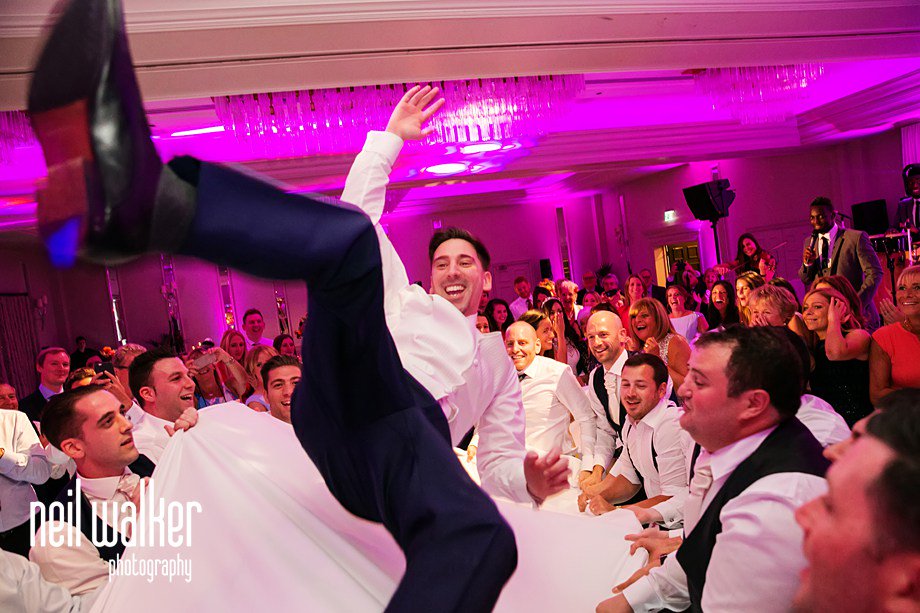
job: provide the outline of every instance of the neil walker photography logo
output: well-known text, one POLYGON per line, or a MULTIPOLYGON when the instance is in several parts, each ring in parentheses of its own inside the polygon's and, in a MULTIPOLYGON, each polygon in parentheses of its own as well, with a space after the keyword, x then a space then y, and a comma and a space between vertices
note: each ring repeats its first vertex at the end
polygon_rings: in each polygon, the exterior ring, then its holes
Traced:
POLYGON ((109 567, 109 580, 118 575, 144 577, 150 582, 162 577, 170 582, 179 577, 190 583, 192 576, 191 560, 182 556, 181 549, 191 547, 193 543, 193 518, 202 512, 202 506, 198 501, 180 502, 157 498, 153 478, 139 488, 138 502, 115 503, 109 500, 91 500, 83 494, 81 480, 78 476, 74 488, 68 488, 65 501, 58 500, 45 507, 39 502, 31 502, 31 546, 80 547, 85 539, 102 552, 111 553, 103 556, 109 567), (157 558, 124 555, 146 547, 161 550, 169 548, 179 549, 174 556, 157 558))

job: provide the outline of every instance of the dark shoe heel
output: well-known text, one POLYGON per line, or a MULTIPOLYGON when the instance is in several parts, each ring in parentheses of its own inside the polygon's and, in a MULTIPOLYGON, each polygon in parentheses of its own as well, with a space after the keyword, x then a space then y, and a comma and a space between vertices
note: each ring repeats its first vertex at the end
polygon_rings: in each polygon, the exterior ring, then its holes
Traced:
POLYGON ((91 210, 90 199, 100 197, 93 164, 93 156, 88 129, 88 114, 86 102, 81 100, 60 108, 33 114, 32 123, 44 152, 48 173, 47 181, 37 192, 39 229, 53 263, 57 266, 71 266, 82 246, 86 231, 85 224, 91 210))

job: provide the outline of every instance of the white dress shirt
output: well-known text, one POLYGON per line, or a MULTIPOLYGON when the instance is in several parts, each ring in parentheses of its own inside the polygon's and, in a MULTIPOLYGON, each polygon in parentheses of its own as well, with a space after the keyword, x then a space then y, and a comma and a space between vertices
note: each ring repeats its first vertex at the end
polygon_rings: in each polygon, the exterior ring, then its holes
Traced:
MULTIPOLYGON (((827 488, 825 479, 804 473, 780 473, 763 477, 724 505, 719 514, 722 526, 708 567, 701 605, 707 613, 753 611, 760 613, 788 612, 799 583, 799 574, 806 564, 802 549, 803 532, 794 519, 795 509, 825 493, 827 488)), ((691 605, 686 575, 674 555, 667 558, 663 565, 624 590, 623 594, 636 613, 664 609, 683 610, 691 605)), ((769 428, 720 449, 710 456, 713 482, 703 501, 703 513, 736 467, 755 451, 774 428, 769 428)), ((703 450, 697 462, 705 461, 703 450)))
POLYGON ((98 595, 98 591, 82 596, 72 596, 68 590, 62 586, 49 582, 42 578, 40 570, 36 564, 30 562, 21 556, 0 550, 0 611, 7 613, 77 613, 90 610, 98 595))
MULTIPOLYGON (((29 559, 40 567, 43 576, 46 580, 65 586, 73 595, 83 595, 104 585, 108 580, 109 563, 102 559, 98 550, 79 528, 64 521, 49 520, 42 524, 35 536, 35 544, 30 550, 29 559), (63 538, 65 545, 52 547, 48 536, 53 532, 56 538, 63 538)), ((91 503, 95 502, 97 510, 107 505, 106 522, 111 526, 116 517, 111 507, 119 507, 119 517, 125 517, 128 512, 124 507, 130 504, 130 494, 139 482, 139 477, 126 468, 121 476, 94 479, 80 478, 82 492, 91 503)), ((82 521, 94 521, 94 518, 83 517, 82 521)))
POLYGON ((26 414, 17 410, 0 410, 0 448, 4 448, 4 453, 0 460, 0 533, 24 524, 31 517, 30 503, 38 500, 31 484, 41 484, 47 481, 51 472, 51 467, 35 431, 26 414))
POLYGON ((522 314, 528 310, 528 299, 518 297, 517 299, 510 303, 510 313, 513 320, 517 320, 522 314))
POLYGON ((848 439, 851 434, 850 429, 843 417, 838 414, 829 403, 818 397, 808 394, 801 396, 801 403, 796 416, 811 432, 823 447, 848 439))
POLYGON ((145 411, 139 422, 134 424, 132 432, 135 445, 139 452, 149 458, 154 464, 158 463, 160 458, 169 442, 170 437, 165 429, 166 425, 172 426, 173 422, 165 420, 145 411))
POLYGON ((418 285, 410 284, 403 263, 379 223, 383 213, 388 175, 403 144, 402 139, 390 133, 371 131, 349 174, 341 199, 361 208, 375 225, 382 257, 384 292, 384 308, 387 324, 405 369, 438 400, 448 419, 452 441, 455 446, 473 426, 477 426, 479 437, 477 461, 482 486, 488 493, 521 502, 531 502, 523 470, 524 446, 524 415, 520 389, 513 365, 505 350, 500 333, 481 334, 475 328, 475 316, 467 318, 454 306, 439 296, 427 294, 418 285))
POLYGON ((265 337, 260 338, 258 341, 252 341, 249 337, 244 334, 246 345, 247 351, 251 349, 254 345, 258 344, 263 345, 269 347, 273 347, 273 339, 269 339, 265 337))
POLYGON ((525 375, 520 382, 526 419, 525 432, 526 449, 535 451, 542 455, 557 447, 564 453, 575 451, 568 431, 571 415, 578 424, 580 448, 583 466, 588 470, 594 466, 595 447, 597 436, 597 418, 571 369, 566 365, 555 360, 535 355, 533 362, 519 374, 525 375))
POLYGON ((683 516, 683 505, 688 493, 687 451, 690 447, 689 435, 679 426, 678 407, 665 397, 643 418, 637 422, 627 415, 622 432, 625 448, 610 471, 610 475, 621 475, 637 486, 642 484, 647 498, 663 495, 672 497, 651 507, 660 513, 665 527, 672 528, 681 523, 683 516), (656 453, 656 460, 652 456, 653 445, 656 453))
MULTIPOLYGON (((629 356, 624 348, 619 356, 608 369, 602 365, 595 370, 589 380, 586 391, 590 405, 598 420, 598 437, 595 447, 595 465, 601 465, 606 469, 611 465, 616 448, 620 446, 619 436, 611 427, 607 419, 607 407, 603 407, 594 390, 594 377, 599 376, 603 373, 605 388, 609 397, 610 415, 614 422, 618 424, 619 414, 619 380, 624 366, 629 356)), ((586 465, 583 460, 584 468, 591 469, 586 465)))

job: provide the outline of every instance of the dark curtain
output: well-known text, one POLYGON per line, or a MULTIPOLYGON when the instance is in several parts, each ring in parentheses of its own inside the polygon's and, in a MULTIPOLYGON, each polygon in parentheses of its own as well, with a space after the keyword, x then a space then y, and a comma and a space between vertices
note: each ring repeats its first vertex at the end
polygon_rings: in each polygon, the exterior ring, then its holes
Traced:
POLYGON ((38 348, 34 319, 28 295, 0 295, 0 381, 7 381, 15 387, 20 398, 31 393, 37 387, 34 363, 38 348))

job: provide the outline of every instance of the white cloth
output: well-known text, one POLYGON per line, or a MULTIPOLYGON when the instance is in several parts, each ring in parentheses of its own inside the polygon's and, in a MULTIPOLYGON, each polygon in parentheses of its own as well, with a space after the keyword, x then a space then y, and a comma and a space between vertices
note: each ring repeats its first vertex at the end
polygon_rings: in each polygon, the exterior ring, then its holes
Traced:
POLYGON ((519 297, 509 304, 511 316, 513 320, 517 320, 522 314, 528 310, 528 299, 519 297))
POLYGON ((598 420, 604 417, 594 412, 578 381, 568 366, 557 361, 536 355, 533 361, 522 373, 525 377, 520 381, 526 419, 525 434, 526 447, 542 455, 557 447, 564 453, 573 452, 571 440, 568 436, 570 416, 574 418, 579 428, 579 443, 583 466, 593 468, 598 426, 598 420))
MULTIPOLYGON (((107 562, 101 558, 99 551, 77 526, 72 525, 65 521, 47 520, 36 531, 35 542, 29 553, 29 559, 38 565, 45 579, 66 587, 73 595, 83 595, 98 589, 107 582, 109 570, 107 562), (52 534, 64 540, 64 546, 54 546, 49 539, 52 534)), ((126 468, 121 476, 91 479, 80 477, 81 490, 95 510, 100 511, 105 508, 105 520, 111 526, 116 517, 125 517, 128 512, 126 506, 131 505, 130 495, 140 480, 126 468)), ((82 521, 94 521, 93 518, 82 517, 82 521)))
POLYGON ((684 337, 688 342, 692 342, 699 335, 698 324, 703 315, 696 311, 692 311, 686 315, 681 317, 671 317, 670 321, 676 332, 684 337))
POLYGON ((135 445, 139 452, 149 458, 153 463, 157 464, 170 438, 165 428, 166 424, 172 427, 173 423, 145 411, 139 422, 134 424, 132 433, 135 445))
POLYGON ((606 416, 608 408, 602 405, 594 390, 594 377, 602 375, 609 400, 610 416, 616 424, 619 420, 619 379, 628 356, 624 348, 608 370, 602 364, 592 372, 586 390, 592 410, 599 415, 598 424, 599 431, 595 449, 595 465, 601 465, 606 469, 611 465, 616 449, 620 444, 619 437, 610 425, 606 416))
POLYGON ((37 565, 28 561, 24 557, 4 551, 0 551, 0 611, 7 613, 79 613, 90 609, 98 593, 94 592, 83 596, 72 596, 66 588, 44 580, 37 565))
POLYGON ((524 412, 516 374, 499 333, 481 334, 475 328, 475 316, 467 318, 442 297, 426 294, 418 285, 410 284, 403 263, 379 223, 383 213, 388 175, 403 143, 399 137, 385 132, 370 132, 363 150, 358 155, 346 181, 342 199, 361 208, 375 225, 381 251, 384 285, 384 308, 387 324, 405 369, 428 390, 441 405, 449 422, 452 441, 455 446, 475 425, 479 435, 478 462, 483 488, 491 494, 522 502, 530 502, 523 470, 524 446, 524 412))
POLYGON ((622 475, 635 485, 642 484, 647 498, 663 495, 672 497, 651 507, 661 514, 664 526, 668 528, 676 527, 682 521, 684 504, 688 493, 687 470, 687 451, 690 446, 688 434, 679 426, 678 407, 665 397, 641 420, 636 422, 627 416, 622 433, 625 448, 610 471, 610 475, 622 475), (657 455, 653 461, 652 455, 653 446, 657 455))
MULTIPOLYGON (((328 491, 315 467, 301 448, 290 425, 233 402, 201 410, 198 425, 173 437, 156 471, 156 500, 201 503, 202 512, 193 517, 193 539, 190 547, 161 548, 146 544, 129 547, 121 560, 174 559, 177 554, 192 563, 192 581, 126 576, 115 576, 98 600, 95 613, 186 611, 263 611, 370 612, 383 610, 404 570, 404 559, 396 543, 381 525, 358 519, 344 510, 328 491), (231 582, 226 578, 237 574, 243 563, 246 576, 231 582)), ((610 522, 534 510, 528 506, 498 501, 499 508, 514 530, 519 552, 517 569, 502 594, 495 611, 588 611, 609 595, 610 587, 625 579, 645 562, 643 556, 629 556, 624 535, 640 530, 633 514, 625 512, 610 522), (578 560, 579 564, 559 564, 562 559, 578 560)))
POLYGON ((801 396, 801 403, 796 416, 812 433, 822 446, 826 447, 832 444, 848 439, 851 434, 850 429, 843 417, 838 414, 829 403, 818 397, 808 394, 801 396))
MULTIPOLYGON (((826 492, 826 480, 817 476, 799 473, 779 473, 762 478, 724 505, 720 513, 722 529, 712 553, 701 603, 707 613, 754 611, 759 613, 788 612, 799 582, 799 574, 806 564, 802 549, 803 535, 793 516, 797 508, 826 492)), ((624 595, 636 613, 669 608, 683 611, 690 603, 686 577, 675 556, 669 556, 663 565, 624 590, 624 595)), ((713 482, 703 501, 702 510, 706 508, 736 467, 756 450, 770 432, 771 428, 734 442, 711 455, 713 482)), ((698 465, 706 460, 704 450, 697 461, 698 465)), ((690 521, 685 507, 685 524, 690 521)))
POLYGON ((0 533, 21 525, 30 519, 30 504, 38 500, 31 484, 41 484, 47 481, 51 471, 51 467, 35 431, 26 414, 17 410, 0 410, 0 448, 5 450, 0 462, 0 533))

